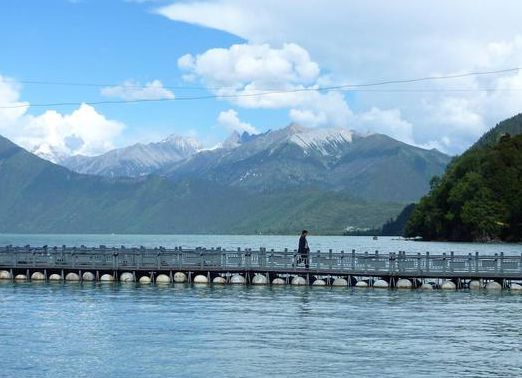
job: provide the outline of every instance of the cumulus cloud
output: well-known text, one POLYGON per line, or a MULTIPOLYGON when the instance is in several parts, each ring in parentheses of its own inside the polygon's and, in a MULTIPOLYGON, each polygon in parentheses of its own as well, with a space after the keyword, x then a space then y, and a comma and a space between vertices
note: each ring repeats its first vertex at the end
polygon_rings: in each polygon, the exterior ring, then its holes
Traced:
MULTIPOLYGON (((522 86, 522 71, 516 71, 499 76, 468 78, 456 87, 470 88, 469 92, 465 91, 461 94, 445 93, 423 96, 419 109, 419 114, 412 113, 412 116, 420 120, 414 129, 415 139, 422 143, 431 144, 438 143, 442 151, 458 152, 478 139, 481 135, 498 122, 522 111, 522 97, 520 93, 522 86)), ((512 55, 518 56, 519 61, 522 61, 522 43, 518 48, 512 50, 512 55)), ((512 56, 505 56, 506 60, 512 60, 512 56)), ((491 60, 497 60, 494 53, 491 60)))
POLYGON ((178 67, 185 71, 191 80, 199 80, 217 95, 241 107, 271 109, 289 108, 289 115, 291 119, 309 126, 346 126, 351 113, 342 95, 335 93, 323 94, 315 90, 321 81, 326 80, 321 74, 318 65, 302 47, 289 42, 277 49, 267 44, 236 44, 228 48, 214 48, 195 56, 188 54, 178 60, 178 67))
MULTIPOLYGON (((254 44, 236 44, 228 48, 218 48, 210 49, 201 54, 195 56, 188 54, 181 57, 178 61, 179 68, 189 73, 211 87, 220 87, 216 90, 219 95, 227 95, 238 94, 238 91, 247 91, 253 94, 257 92, 282 89, 290 89, 296 86, 302 87, 315 83, 319 75, 319 66, 312 61, 307 51, 295 43, 284 44, 281 48, 273 48, 267 44, 258 45, 254 44)), ((292 99, 285 101, 280 106, 281 100, 261 100, 254 95, 252 99, 241 99, 243 106, 285 107, 292 99)))
POLYGON ((353 114, 342 94, 336 92, 332 92, 324 94, 317 92, 310 92, 303 97, 298 105, 289 111, 289 116, 292 121, 308 127, 328 126, 337 127, 346 127, 350 126, 350 120, 353 114))
POLYGON ((124 124, 107 118, 90 105, 83 104, 70 113, 63 113, 53 110, 48 110, 39 115, 28 114, 26 107, 5 109, 9 107, 29 104, 20 100, 20 87, 13 80, 0 76, 0 105, 5 108, 0 109, 0 134, 10 139, 25 148, 51 160, 56 161, 63 157, 75 154, 94 155, 102 153, 114 147, 113 140, 118 137, 124 128, 124 124))
POLYGON ((165 88, 160 80, 154 80, 143 85, 136 81, 132 80, 127 80, 122 85, 105 87, 101 89, 101 95, 108 97, 115 97, 130 101, 135 100, 146 100, 169 99, 174 99, 175 95, 169 90, 165 88))
POLYGON ((217 119, 218 123, 225 128, 230 131, 236 131, 240 133, 245 132, 252 134, 256 134, 257 132, 256 128, 249 123, 243 122, 239 119, 238 114, 234 109, 228 109, 230 110, 220 112, 217 119))
POLYGON ((7 125, 12 123, 25 113, 24 105, 27 105, 27 102, 21 101, 20 98, 20 87, 17 82, 7 77, 0 75, 0 129, 3 125, 7 125))

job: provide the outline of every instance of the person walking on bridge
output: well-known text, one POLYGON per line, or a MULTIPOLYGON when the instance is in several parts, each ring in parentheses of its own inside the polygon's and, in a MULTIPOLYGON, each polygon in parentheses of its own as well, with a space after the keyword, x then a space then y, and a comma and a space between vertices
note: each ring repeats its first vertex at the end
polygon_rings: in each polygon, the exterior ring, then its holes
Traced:
POLYGON ((305 266, 306 269, 310 268, 309 267, 309 253, 310 251, 307 240, 306 238, 308 234, 308 230, 303 230, 299 239, 298 252, 298 261, 297 263, 303 262, 305 266))

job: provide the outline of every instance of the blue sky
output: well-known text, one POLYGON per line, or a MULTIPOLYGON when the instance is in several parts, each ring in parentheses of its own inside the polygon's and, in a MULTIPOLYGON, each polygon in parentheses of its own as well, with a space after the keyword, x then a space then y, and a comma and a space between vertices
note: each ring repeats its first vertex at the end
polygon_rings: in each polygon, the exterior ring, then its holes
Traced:
POLYGON ((0 107, 0 133, 31 150, 56 152, 67 155, 79 153, 91 155, 132 143, 158 140, 172 133, 195 136, 208 146, 218 143, 233 130, 263 131, 296 122, 311 127, 346 127, 362 133, 381 132, 408 143, 458 154, 498 121, 522 110, 522 73, 518 71, 482 77, 470 77, 457 80, 379 87, 377 91, 319 92, 249 97, 253 93, 275 90, 299 90, 346 83, 355 84, 368 82, 501 69, 522 66, 522 37, 518 16, 522 11, 521 2, 507 0, 500 9, 494 1, 476 0, 419 2, 411 0, 361 2, 345 0, 331 0, 325 6, 316 1, 234 0, 197 1, 119 0, 23 0, 0 2, 0 107), (174 97, 178 100, 152 103, 78 105, 83 102, 148 98, 174 97), (105 86, 35 85, 25 81, 42 81, 101 84, 105 86), (17 108, 10 106, 73 102, 77 105, 17 108), (184 96, 213 95, 221 98, 196 101, 180 101, 184 96))
MULTIPOLYGON (((115 0, 86 0, 80 1, 54 0, 46 1, 35 0, 2 2, 0 14, 0 33, 5 53, 0 60, 0 74, 22 81, 44 81, 117 84, 130 79, 143 83, 158 79, 166 86, 194 86, 183 81, 176 63, 179 57, 188 53, 196 54, 213 47, 226 46, 244 41, 240 38, 225 32, 217 31, 180 22, 173 22, 153 12, 156 3, 138 3, 115 0)), ((121 142, 137 140, 154 140, 170 133, 190 134, 195 131, 203 139, 209 131, 215 135, 209 142, 224 136, 229 132, 216 127, 216 118, 220 111, 230 109, 229 105, 220 101, 201 101, 190 103, 170 102, 149 104, 97 105, 97 109, 109 118, 125 122, 125 136, 121 142)), ((22 84, 22 99, 33 103, 75 102, 103 100, 98 87, 22 84)), ((287 122, 285 112, 260 112, 244 110, 244 117, 258 124, 279 125, 287 122)), ((173 90, 178 95, 195 95, 209 92, 202 90, 173 90)), ((30 113, 39 114, 47 109, 29 108, 30 113)), ((72 111, 74 106, 55 108, 63 112, 72 111)))

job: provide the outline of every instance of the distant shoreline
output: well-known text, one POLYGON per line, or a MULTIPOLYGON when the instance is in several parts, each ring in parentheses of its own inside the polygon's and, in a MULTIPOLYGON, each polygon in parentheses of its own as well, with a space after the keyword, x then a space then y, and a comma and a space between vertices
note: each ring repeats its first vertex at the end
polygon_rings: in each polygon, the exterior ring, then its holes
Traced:
MULTIPOLYGON (((193 236, 202 237, 200 236, 219 237, 225 236, 242 237, 298 237, 299 233, 262 234, 222 233, 27 233, 5 232, 0 232, 0 236, 40 236, 44 237, 55 236, 89 236, 112 237, 123 237, 127 236, 134 237, 140 236, 159 237, 172 236, 170 237, 178 236, 182 237, 193 236)), ((431 240, 426 240, 389 235, 378 235, 378 240, 387 239, 393 241, 422 242, 429 243, 473 244, 478 245, 522 245, 522 242, 509 242, 497 240, 489 242, 467 241, 431 240)), ((370 240, 371 242, 374 235, 354 235, 332 234, 312 234, 308 237, 312 238, 317 237, 353 237, 370 240)))

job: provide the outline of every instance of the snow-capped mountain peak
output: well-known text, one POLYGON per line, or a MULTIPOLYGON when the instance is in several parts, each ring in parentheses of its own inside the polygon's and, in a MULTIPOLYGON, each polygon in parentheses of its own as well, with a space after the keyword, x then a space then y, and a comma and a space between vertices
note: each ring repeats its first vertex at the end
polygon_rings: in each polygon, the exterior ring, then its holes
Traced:
POLYGON ((241 136, 238 131, 234 131, 223 141, 222 146, 222 148, 231 149, 229 148, 234 148, 240 145, 241 143, 241 136))
POLYGON ((295 133, 288 138, 289 142, 299 146, 305 150, 316 150, 324 155, 328 155, 337 147, 352 143, 353 133, 352 131, 344 128, 302 128, 300 131, 295 133))
POLYGON ((57 148, 47 144, 43 144, 36 146, 29 151, 43 159, 47 160, 56 164, 58 164, 69 156, 67 153, 57 148))
POLYGON ((353 132, 347 129, 339 128, 321 128, 319 129, 306 129, 291 136, 290 141, 304 148, 321 147, 326 144, 345 143, 351 143, 352 141, 353 132))
POLYGON ((243 144, 251 141, 265 134, 251 134, 245 131, 241 133, 235 130, 234 130, 228 138, 221 144, 221 148, 231 149, 239 146, 243 144))
POLYGON ((61 162, 64 166, 81 173, 111 176, 140 176, 149 174, 161 168, 165 165, 185 159, 199 152, 202 148, 199 142, 194 138, 175 135, 171 135, 160 142, 145 144, 139 143, 123 148, 112 150, 102 155, 92 157, 80 156, 73 156, 61 162))
POLYGON ((170 134, 167 138, 163 139, 160 143, 169 144, 175 146, 181 150, 186 151, 198 151, 202 149, 201 145, 197 139, 193 137, 185 137, 175 134, 170 134))

